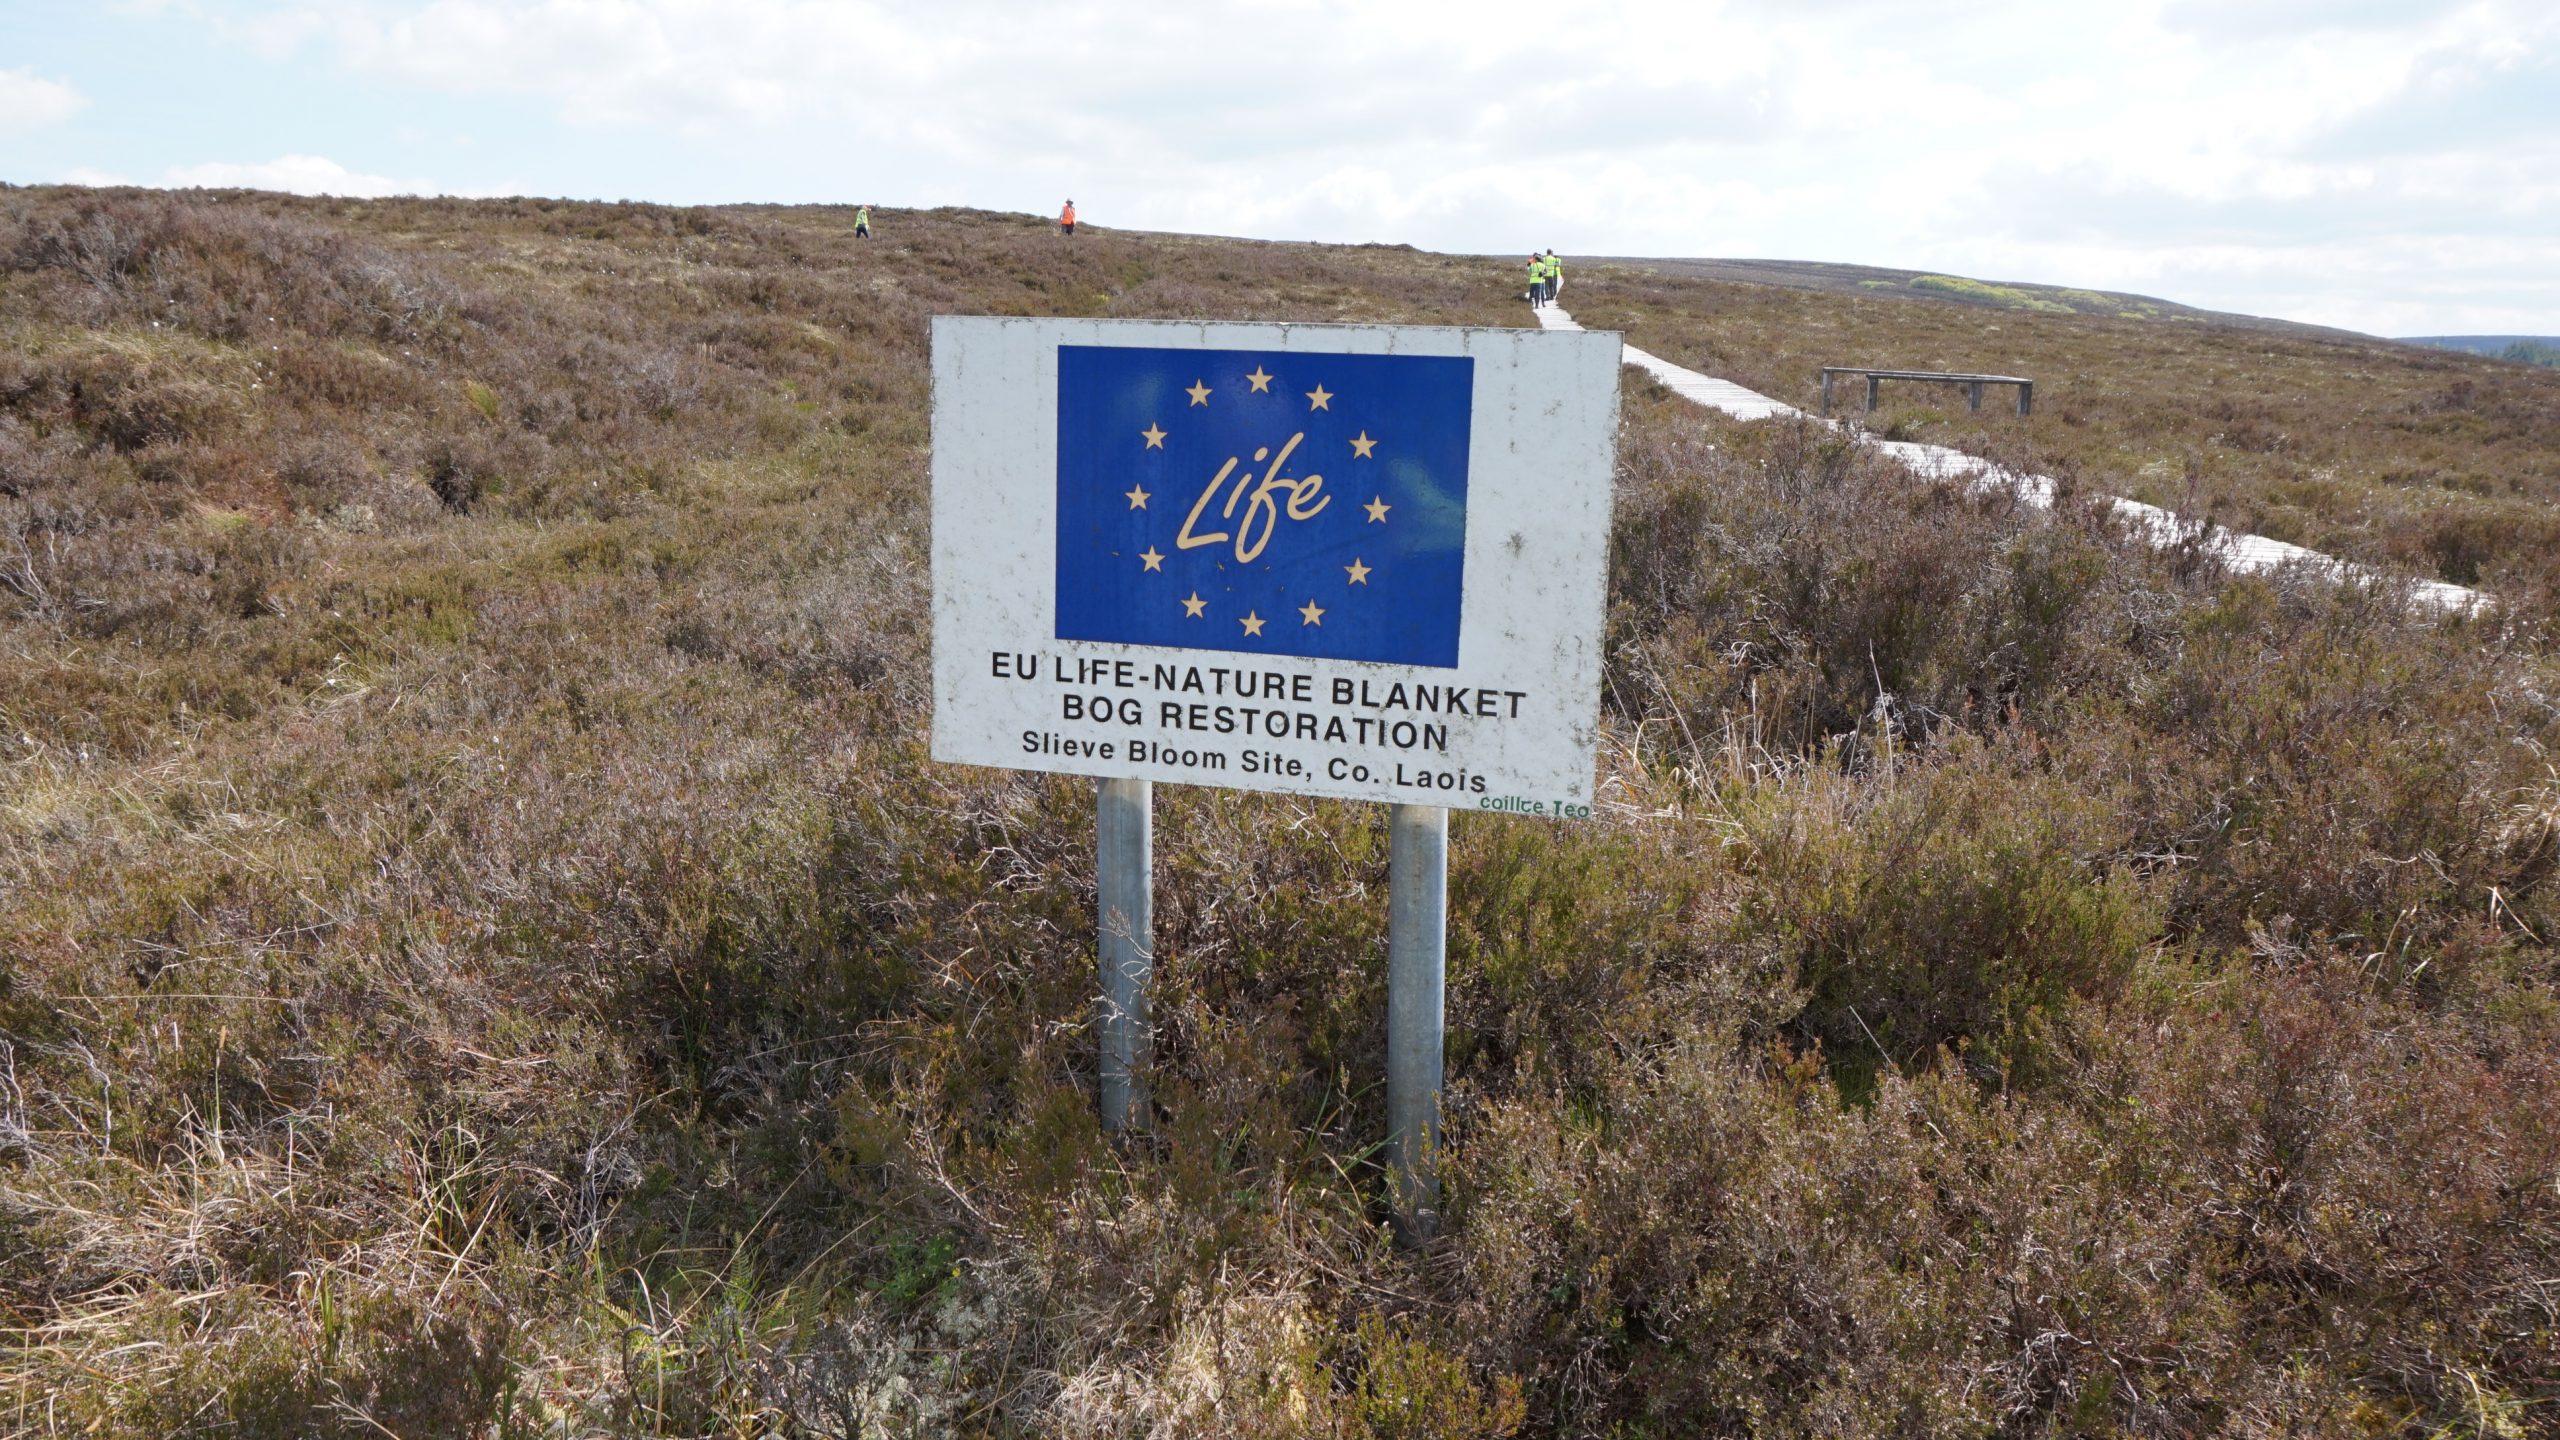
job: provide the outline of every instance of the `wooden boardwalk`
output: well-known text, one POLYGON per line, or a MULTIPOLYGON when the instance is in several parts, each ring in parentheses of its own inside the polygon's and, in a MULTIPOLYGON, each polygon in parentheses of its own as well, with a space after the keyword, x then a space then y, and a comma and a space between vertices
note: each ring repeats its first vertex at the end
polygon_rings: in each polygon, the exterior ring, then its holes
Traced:
MULTIPOLYGON (((2009 471, 1979 457, 1949 447, 1880 439, 1851 429, 1863 443, 1925 477, 2007 487, 2032 506, 2050 507, 2056 486, 2049 477, 2009 471)), ((1742 421, 1790 417, 1825 426, 1840 425, 1736 385, 1668 362, 1636 347, 1624 346, 1623 358, 1682 397, 1742 421)), ((2295 566, 2342 581, 2378 581, 2381 574, 2288 542, 2211 527, 2205 545, 2236 572, 2260 572, 2295 566)), ((2178 543, 2190 533, 2190 525, 2172 512, 2140 502, 2110 497, 2112 510, 2157 546, 2178 543)), ((2415 599, 2440 610, 2467 611, 2490 603, 2484 592, 2442 582, 2414 581, 2415 599)), ((1555 304, 1532 310, 1543 329, 1581 330, 1570 314, 1555 304)))

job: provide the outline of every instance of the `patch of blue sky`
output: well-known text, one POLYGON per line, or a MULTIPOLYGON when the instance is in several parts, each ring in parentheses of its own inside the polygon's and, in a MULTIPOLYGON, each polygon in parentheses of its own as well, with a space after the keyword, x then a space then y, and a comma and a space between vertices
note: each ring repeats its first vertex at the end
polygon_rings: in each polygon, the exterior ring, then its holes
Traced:
POLYGON ((7 64, 74 87, 88 103, 76 115, 49 127, 0 138, 0 167, 20 183, 59 180, 73 174, 117 176, 137 183, 160 184, 198 165, 262 162, 293 154, 325 156, 360 174, 422 179, 472 190, 502 187, 535 153, 574 139, 549 124, 545 107, 511 97, 457 96, 382 84, 306 49, 264 54, 236 30, 200 13, 45 4, 22 16, 11 31, 7 64))

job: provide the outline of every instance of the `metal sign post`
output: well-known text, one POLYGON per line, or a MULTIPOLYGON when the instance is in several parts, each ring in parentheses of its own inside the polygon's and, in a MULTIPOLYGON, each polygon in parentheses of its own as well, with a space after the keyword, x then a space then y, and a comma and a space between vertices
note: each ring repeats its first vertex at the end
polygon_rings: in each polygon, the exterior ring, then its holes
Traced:
POLYGON ((1391 1193, 1401 1235, 1410 1243, 1428 1238, 1437 1224, 1437 1167, 1445 1021, 1446 864, 1448 811, 1439 807, 1400 805, 1391 808, 1389 964, 1387 1011, 1387 1091, 1391 1193))
POLYGON ((1100 989, 1100 1116, 1104 1130, 1115 1133, 1147 1127, 1149 1101, 1146 1077, 1152 1049, 1150 993, 1153 967, 1151 782, 1143 779, 1106 779, 1099 782, 1097 801, 1097 855, 1100 989))

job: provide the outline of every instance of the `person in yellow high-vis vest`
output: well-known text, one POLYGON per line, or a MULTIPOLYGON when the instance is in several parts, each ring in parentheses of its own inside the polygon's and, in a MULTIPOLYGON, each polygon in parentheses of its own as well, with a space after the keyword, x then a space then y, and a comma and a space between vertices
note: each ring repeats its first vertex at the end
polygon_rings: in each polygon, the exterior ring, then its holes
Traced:
POLYGON ((1545 298, 1549 304, 1555 303, 1561 288, 1561 262, 1553 250, 1549 249, 1545 254, 1546 280, 1545 298))
POLYGON ((857 208, 854 231, 856 239, 871 239, 869 208, 865 205, 857 208))
POLYGON ((1543 258, 1534 254, 1527 260, 1528 296, 1533 307, 1543 306, 1545 294, 1545 271, 1543 258))

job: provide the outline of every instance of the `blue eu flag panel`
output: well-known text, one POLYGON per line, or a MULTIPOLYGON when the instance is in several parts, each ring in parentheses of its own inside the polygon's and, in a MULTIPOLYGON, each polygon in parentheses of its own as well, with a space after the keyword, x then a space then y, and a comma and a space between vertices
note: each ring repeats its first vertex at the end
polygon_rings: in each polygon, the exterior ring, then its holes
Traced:
POLYGON ((1451 668, 1458 665, 1475 359, 1469 357, 1267 352, 1061 345, 1058 350, 1056 638, 1451 668))

